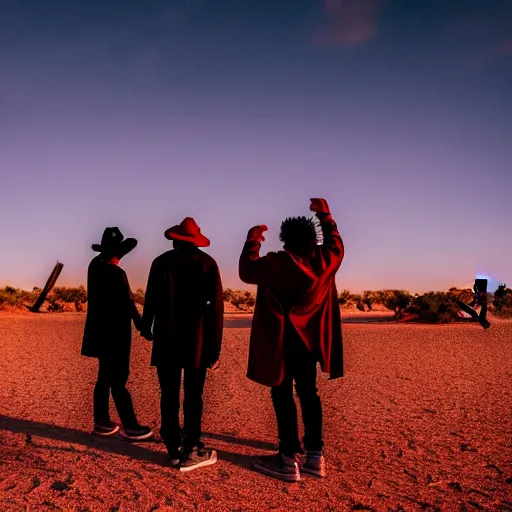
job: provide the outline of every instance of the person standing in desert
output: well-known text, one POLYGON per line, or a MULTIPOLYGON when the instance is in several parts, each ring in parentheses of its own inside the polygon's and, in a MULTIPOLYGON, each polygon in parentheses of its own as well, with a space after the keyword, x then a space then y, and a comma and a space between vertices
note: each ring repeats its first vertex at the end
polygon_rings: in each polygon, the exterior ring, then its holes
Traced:
POLYGON ((171 465, 184 472, 216 463, 217 455, 214 450, 206 449, 201 440, 201 430, 203 406, 203 393, 207 371, 218 367, 222 340, 224 304, 221 278, 217 264, 213 258, 199 249, 210 245, 210 241, 203 235, 193 218, 187 217, 180 224, 165 231, 165 237, 173 242, 173 249, 162 254, 153 261, 148 280, 143 315, 143 333, 150 337, 151 329, 154 339, 151 360, 151 365, 156 367, 161 390, 161 435, 169 454, 171 465), (184 427, 182 432, 179 421, 181 374, 184 373, 184 427))
POLYGON ((100 244, 93 244, 92 249, 101 253, 93 259, 89 265, 87 281, 88 305, 81 354, 90 357, 99 358, 99 369, 97 381, 94 391, 94 434, 102 436, 110 436, 120 432, 127 439, 137 441, 151 438, 154 434, 149 427, 140 425, 135 414, 130 393, 126 388, 129 372, 129 364, 131 348, 132 320, 139 331, 142 320, 133 300, 126 273, 119 265, 120 259, 136 247, 138 241, 133 238, 125 238, 117 227, 110 227, 105 230, 100 244), (109 413, 109 399, 111 391, 123 428, 111 421, 109 413))
POLYGON ((276 455, 261 458, 253 462, 254 468, 263 473, 286 481, 299 481, 302 473, 317 477, 326 477, 322 433, 322 408, 316 385, 317 362, 332 380, 343 376, 343 360, 341 322, 335 278, 344 256, 344 245, 325 199, 311 199, 310 209, 315 213, 320 226, 308 217, 287 218, 281 225, 280 238, 284 245, 283 250, 262 256, 259 253, 267 227, 263 225, 253 227, 249 232, 239 262, 239 275, 242 282, 258 285, 255 309, 251 331, 247 377, 263 385, 271 387, 271 396, 277 418, 279 451, 276 455), (299 455, 303 453, 298 436, 297 412, 293 396, 294 381, 301 408, 305 434, 303 440, 306 452, 304 461, 299 455), (317 242, 317 227, 323 232, 323 244, 317 242))

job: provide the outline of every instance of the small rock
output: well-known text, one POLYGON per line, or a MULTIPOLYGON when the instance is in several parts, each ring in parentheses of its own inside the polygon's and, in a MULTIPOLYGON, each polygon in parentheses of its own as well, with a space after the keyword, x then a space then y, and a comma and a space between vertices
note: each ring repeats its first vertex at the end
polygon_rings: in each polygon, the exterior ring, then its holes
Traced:
POLYGON ((69 489, 70 488, 69 485, 62 481, 56 481, 52 483, 51 488, 58 491, 64 491, 69 489))
POLYGON ((32 437, 30 433, 26 433, 25 438, 25 442, 26 444, 30 444, 32 441, 32 437))
POLYGON ((370 506, 362 504, 363 503, 357 503, 352 506, 352 510, 365 510, 373 512, 376 512, 376 510, 370 506))
POLYGON ((507 484, 511 485, 512 483, 512 477, 510 477, 506 479, 505 482, 507 484))
POLYGON ((459 492, 462 492, 462 489, 461 485, 457 482, 451 482, 447 483, 447 486, 459 492))

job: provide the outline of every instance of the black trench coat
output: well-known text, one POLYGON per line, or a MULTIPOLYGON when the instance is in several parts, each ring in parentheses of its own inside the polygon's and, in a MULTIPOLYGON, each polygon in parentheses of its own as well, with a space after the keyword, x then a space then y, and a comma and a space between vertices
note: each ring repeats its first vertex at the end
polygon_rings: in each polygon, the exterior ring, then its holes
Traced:
POLYGON ((184 368, 208 368, 219 359, 222 341, 224 308, 222 284, 218 266, 213 258, 196 247, 181 247, 162 254, 153 261, 149 275, 145 298, 144 312, 142 317, 143 331, 150 331, 153 324, 153 347, 151 361, 151 366, 174 365, 184 368))
POLYGON ((125 271, 118 266, 106 263, 99 254, 91 262, 88 269, 87 287, 88 297, 88 306, 81 355, 98 358, 113 358, 121 364, 128 364, 130 355, 132 331, 131 323, 133 319, 136 328, 140 331, 141 319, 134 302, 125 271))

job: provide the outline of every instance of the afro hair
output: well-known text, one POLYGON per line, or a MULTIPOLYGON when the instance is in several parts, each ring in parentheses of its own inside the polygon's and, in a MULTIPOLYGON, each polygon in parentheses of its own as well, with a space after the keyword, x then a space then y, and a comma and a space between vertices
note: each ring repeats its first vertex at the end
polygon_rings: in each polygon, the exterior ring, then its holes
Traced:
POLYGON ((291 217, 287 218, 282 222, 279 237, 285 246, 299 250, 308 248, 313 244, 319 243, 320 233, 319 223, 314 221, 314 219, 303 216, 291 217))

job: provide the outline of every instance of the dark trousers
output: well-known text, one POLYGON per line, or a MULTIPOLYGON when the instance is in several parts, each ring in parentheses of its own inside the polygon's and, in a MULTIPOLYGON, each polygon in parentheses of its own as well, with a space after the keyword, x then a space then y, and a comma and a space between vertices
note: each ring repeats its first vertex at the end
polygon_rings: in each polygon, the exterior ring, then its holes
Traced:
POLYGON ((271 395, 277 419, 279 443, 279 449, 281 453, 291 456, 295 453, 303 453, 299 440, 297 412, 293 394, 293 381, 300 403, 305 434, 303 440, 304 446, 307 451, 321 451, 323 447, 322 432, 322 410, 320 398, 317 393, 316 381, 317 359, 306 347, 292 326, 286 328, 284 341, 285 349, 285 376, 283 382, 278 386, 272 387, 271 395))
POLYGON ((94 420, 96 424, 103 425, 108 425, 110 422, 109 407, 109 397, 111 392, 117 410, 122 423, 125 428, 135 428, 139 426, 138 422, 136 418, 130 393, 126 388, 126 384, 129 376, 129 362, 120 361, 109 358, 99 358, 99 368, 97 381, 94 390, 94 420))
POLYGON ((182 368, 174 366, 156 366, 161 390, 161 428, 160 433, 170 455, 175 456, 183 442, 183 449, 186 454, 200 444, 203 406, 203 393, 207 369, 184 368, 184 398, 183 411, 184 415, 183 440, 179 421, 180 401, 180 392, 182 372, 182 368))

